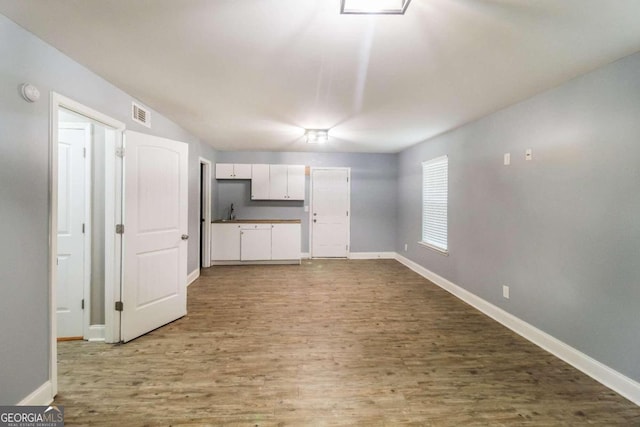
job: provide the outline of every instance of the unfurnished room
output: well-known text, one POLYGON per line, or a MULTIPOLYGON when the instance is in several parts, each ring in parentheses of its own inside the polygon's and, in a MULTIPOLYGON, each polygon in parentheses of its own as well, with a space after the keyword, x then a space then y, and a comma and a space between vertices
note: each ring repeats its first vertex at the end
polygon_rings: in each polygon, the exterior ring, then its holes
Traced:
POLYGON ((640 3, 636 0, 131 0, 0 0, 0 323, 0 425, 245 426, 558 426, 565 425, 640 426, 640 3))

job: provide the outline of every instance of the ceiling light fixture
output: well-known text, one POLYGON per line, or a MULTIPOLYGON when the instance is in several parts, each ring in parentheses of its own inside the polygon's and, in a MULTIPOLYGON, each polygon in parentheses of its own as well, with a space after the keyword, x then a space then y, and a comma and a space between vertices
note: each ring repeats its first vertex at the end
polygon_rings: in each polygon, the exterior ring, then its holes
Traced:
POLYGON ((341 0, 341 7, 340 14, 404 14, 411 0, 341 0))
POLYGON ((320 144, 328 142, 328 129, 307 129, 305 132, 307 143, 313 144, 316 143, 320 144))

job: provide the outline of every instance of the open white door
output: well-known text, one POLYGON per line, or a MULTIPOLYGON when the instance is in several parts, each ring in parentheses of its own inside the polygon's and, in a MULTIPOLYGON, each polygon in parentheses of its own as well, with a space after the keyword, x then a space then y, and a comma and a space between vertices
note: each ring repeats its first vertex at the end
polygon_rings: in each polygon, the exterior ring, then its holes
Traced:
POLYGON ((326 168, 317 169, 313 168, 311 182, 312 211, 311 234, 311 257, 337 257, 342 258, 347 257, 349 250, 349 229, 350 193, 349 176, 350 172, 348 168, 326 168))
POLYGON ((124 196, 123 275, 122 292, 121 339, 126 342, 179 318, 186 314, 188 203, 188 144, 130 131, 126 131, 124 164, 124 196))
POLYGON ((58 338, 82 338, 84 334, 83 315, 83 304, 86 275, 86 239, 85 229, 86 165, 85 152, 91 137, 91 125, 86 123, 60 124, 58 136, 58 184, 57 265, 56 298, 57 334, 58 338))

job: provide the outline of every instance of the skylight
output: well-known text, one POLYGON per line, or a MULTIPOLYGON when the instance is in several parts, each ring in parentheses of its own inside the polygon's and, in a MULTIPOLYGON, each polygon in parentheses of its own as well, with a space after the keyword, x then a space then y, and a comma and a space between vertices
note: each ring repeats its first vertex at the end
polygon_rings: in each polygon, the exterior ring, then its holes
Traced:
POLYGON ((411 0, 342 0, 340 14, 404 14, 411 0))

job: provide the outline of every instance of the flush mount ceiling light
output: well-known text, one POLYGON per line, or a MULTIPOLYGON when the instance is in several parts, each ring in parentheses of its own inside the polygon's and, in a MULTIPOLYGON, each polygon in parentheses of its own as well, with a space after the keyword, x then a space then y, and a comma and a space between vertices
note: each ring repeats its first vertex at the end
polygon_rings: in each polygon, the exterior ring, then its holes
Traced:
POLYGON ((411 0, 341 0, 341 7, 340 14, 404 14, 411 0))
POLYGON ((305 132, 307 143, 313 144, 316 143, 320 144, 328 142, 328 129, 307 129, 305 132))

